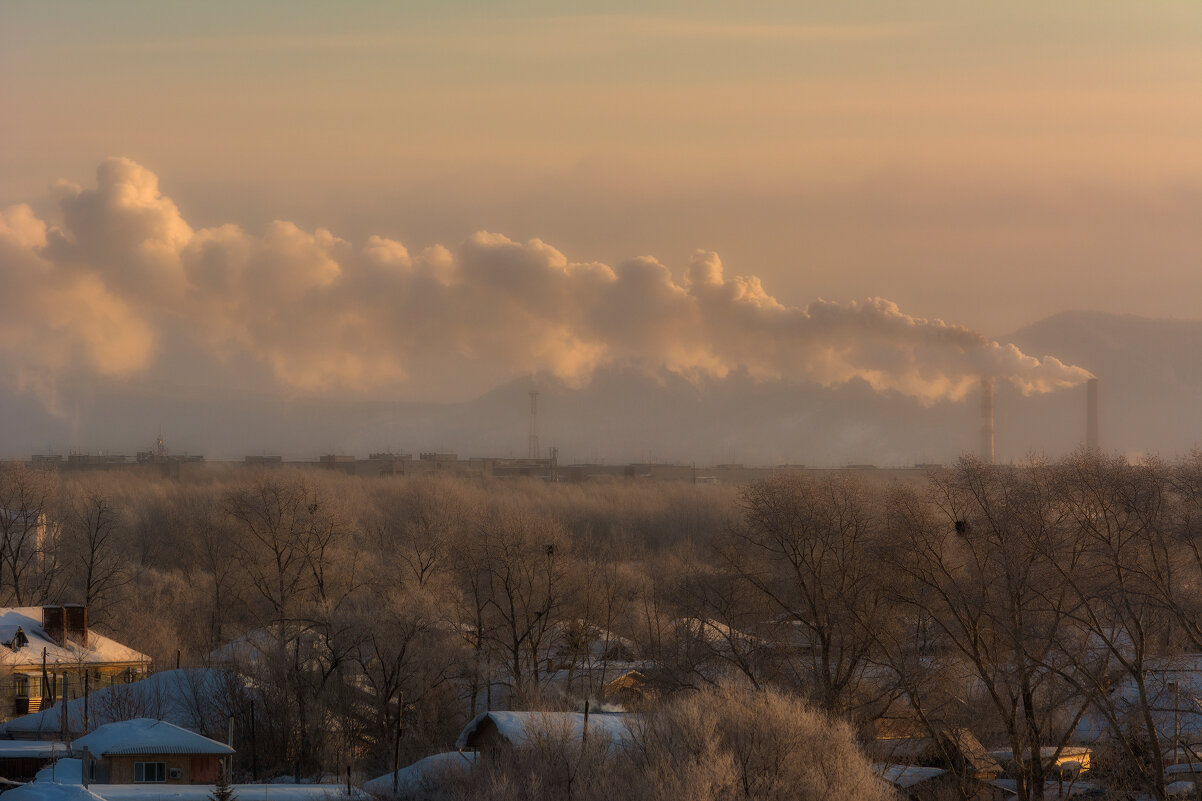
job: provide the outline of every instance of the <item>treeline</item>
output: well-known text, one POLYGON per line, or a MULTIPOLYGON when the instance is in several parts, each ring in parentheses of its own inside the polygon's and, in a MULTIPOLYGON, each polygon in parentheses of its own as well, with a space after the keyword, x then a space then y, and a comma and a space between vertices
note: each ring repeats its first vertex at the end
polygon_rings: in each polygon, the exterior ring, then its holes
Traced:
POLYGON ((581 486, 404 478, 359 479, 318 471, 229 472, 187 485, 111 473, 64 477, 14 465, 0 473, 0 509, 45 512, 50 531, 34 549, 18 526, 4 531, 0 592, 10 603, 88 602, 95 622, 164 665, 241 661, 260 698, 257 754, 263 769, 308 774, 354 764, 367 773, 391 769, 399 741, 403 763, 448 746, 469 715, 486 708, 573 707, 584 698, 600 699, 619 672, 638 665, 646 700, 738 680, 753 688, 798 693, 823 712, 848 720, 866 740, 881 724, 932 733, 962 727, 1015 753, 1019 798, 1038 798, 1050 768, 1038 749, 1068 744, 1086 719, 1106 732, 1097 770, 1113 785, 1165 797, 1164 754, 1179 744, 1165 735, 1158 659, 1202 650, 1202 457, 1138 463, 1081 453, 1062 461, 1000 468, 965 459, 921 485, 865 483, 854 473, 787 472, 745 489, 625 482, 581 486))
MULTIPOLYGON (((256 718, 253 748, 259 774, 341 772, 350 764, 368 776, 391 768, 399 749, 401 764, 448 746, 471 716, 484 709, 567 702, 568 697, 599 697, 620 661, 638 648, 620 632, 632 631, 643 612, 661 608, 659 577, 681 574, 725 528, 735 490, 674 484, 642 485, 623 482, 549 486, 540 482, 391 477, 367 480, 314 469, 215 470, 200 480, 184 483, 127 472, 57 473, 11 463, 0 467, 0 604, 19 605, 65 602, 87 603, 92 626, 153 657, 155 667, 234 665, 252 679, 256 718)), ((228 700, 243 744, 239 757, 250 771, 249 698, 228 700)))

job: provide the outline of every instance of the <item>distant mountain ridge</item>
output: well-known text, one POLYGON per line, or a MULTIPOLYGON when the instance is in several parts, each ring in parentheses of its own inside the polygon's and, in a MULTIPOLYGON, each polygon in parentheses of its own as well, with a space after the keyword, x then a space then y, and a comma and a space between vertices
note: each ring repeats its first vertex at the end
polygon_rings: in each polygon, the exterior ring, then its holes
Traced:
MULTIPOLYGON (((673 374, 650 376, 634 369, 600 369, 588 385, 575 389, 547 376, 538 376, 540 445, 559 448, 563 462, 668 462, 839 465, 868 462, 887 466, 949 461, 977 446, 978 408, 975 399, 926 407, 908 398, 878 394, 859 381, 833 389, 788 382, 758 382, 745 375, 691 382, 673 374)), ((29 395, 0 395, 0 455, 8 458, 70 447, 145 450, 161 425, 170 447, 222 459, 269 452, 292 458, 313 458, 324 453, 454 451, 464 455, 525 456, 527 447, 530 378, 510 382, 466 403, 317 402, 231 396, 217 399, 127 387, 97 388, 73 420, 52 417, 29 395)), ((1110 452, 1184 454, 1202 439, 1202 321, 1168 320, 1083 311, 1056 314, 998 339, 1039 357, 1048 354, 1091 370, 1100 381, 1102 447, 1110 452)), ((1084 433, 1084 387, 1029 398, 1004 385, 995 399, 998 460, 1018 460, 1033 452, 1059 457, 1082 444, 1084 433)))

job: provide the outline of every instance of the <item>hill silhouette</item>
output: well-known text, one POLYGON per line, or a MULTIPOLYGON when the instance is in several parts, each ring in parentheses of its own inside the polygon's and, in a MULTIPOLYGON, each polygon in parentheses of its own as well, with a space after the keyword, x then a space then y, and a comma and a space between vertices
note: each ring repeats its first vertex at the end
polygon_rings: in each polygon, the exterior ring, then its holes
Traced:
MULTIPOLYGON (((715 463, 842 465, 852 463, 895 465, 948 461, 977 445, 977 400, 925 406, 909 398, 875 392, 860 381, 835 388, 786 381, 760 382, 742 374, 692 382, 674 374, 650 375, 627 367, 600 370, 586 386, 576 388, 544 375, 532 379, 540 392, 541 445, 559 447, 562 462, 665 461, 715 463)), ((454 451, 464 455, 526 455, 530 379, 524 377, 463 403, 425 403, 286 400, 264 396, 244 397, 224 388, 204 393, 130 384, 88 387, 65 418, 50 415, 29 395, 0 396, 4 424, 0 452, 7 458, 74 447, 132 452, 147 448, 160 426, 173 449, 205 454, 210 460, 269 452, 291 458, 313 458, 323 453, 454 451)), ((1188 452, 1202 435, 1202 322, 1073 311, 1055 315, 999 338, 1037 356, 1049 354, 1091 370, 1100 381, 1102 447, 1108 451, 1173 455, 1188 452)), ((1033 452, 1059 456, 1081 445, 1084 434, 1084 387, 1029 398, 1004 385, 995 399, 998 461, 1018 460, 1033 452)))

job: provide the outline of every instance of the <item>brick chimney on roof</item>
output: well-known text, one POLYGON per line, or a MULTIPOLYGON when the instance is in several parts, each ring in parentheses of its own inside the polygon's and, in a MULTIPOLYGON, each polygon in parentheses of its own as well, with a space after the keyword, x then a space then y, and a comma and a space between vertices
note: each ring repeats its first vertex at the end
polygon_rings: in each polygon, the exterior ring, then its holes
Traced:
POLYGON ((87 606, 78 604, 42 606, 43 620, 43 627, 47 636, 61 646, 69 640, 87 648, 88 643, 88 631, 87 606))

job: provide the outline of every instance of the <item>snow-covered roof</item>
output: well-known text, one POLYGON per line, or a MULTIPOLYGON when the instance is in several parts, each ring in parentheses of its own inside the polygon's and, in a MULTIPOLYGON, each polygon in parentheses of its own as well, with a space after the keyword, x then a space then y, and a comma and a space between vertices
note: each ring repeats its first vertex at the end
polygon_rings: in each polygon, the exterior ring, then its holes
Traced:
POLYGON ((28 643, 18 648, 0 646, 0 664, 12 666, 35 666, 40 669, 44 648, 49 665, 87 663, 92 664, 104 663, 133 664, 150 662, 150 657, 89 629, 86 646, 68 639, 61 646, 48 636, 43 628, 41 607, 0 608, 0 642, 12 643, 19 627, 28 639, 28 643))
POLYGON ((1191 763, 1179 763, 1166 766, 1164 772, 1166 777, 1173 775, 1185 774, 1190 775, 1202 775, 1202 762, 1195 762, 1191 763))
POLYGON ((376 795, 392 795, 394 786, 394 774, 396 779, 395 785, 399 794, 411 794, 434 788, 440 780, 449 775, 467 773, 476 762, 476 751, 453 751, 431 755, 419 760, 393 773, 389 773, 363 783, 363 790, 376 795))
MULTIPOLYGON (((228 719, 229 710, 225 709, 233 676, 226 671, 213 668, 189 668, 155 673, 140 681, 92 690, 89 699, 89 723, 97 725, 138 717, 151 717, 196 731, 212 731, 228 719)), ((19 737, 53 736, 61 731, 64 704, 60 701, 46 709, 10 720, 0 725, 0 736, 19 737)), ((84 698, 79 698, 66 703, 67 727, 72 733, 84 730, 84 698)))
POLYGON ((946 773, 942 768, 894 764, 874 763, 872 767, 874 773, 883 780, 899 788, 908 788, 946 773))
MULTIPOLYGON (((532 736, 545 735, 550 736, 561 735, 574 738, 583 738, 585 717, 584 713, 566 712, 493 711, 479 714, 463 729, 456 742, 456 749, 477 747, 478 737, 494 727, 499 736, 515 747, 522 747, 532 736)), ((624 713, 612 713, 601 712, 588 714, 588 734, 608 737, 612 743, 628 743, 631 738, 630 725, 637 717, 624 713)))
MULTIPOLYGON (((1147 660, 1142 689, 1129 674, 1116 682, 1107 702, 1124 718, 1127 712, 1141 709, 1145 700, 1153 723, 1163 743, 1182 736, 1189 742, 1202 742, 1202 708, 1196 700, 1202 695, 1202 654, 1186 654, 1178 656, 1147 660)), ((1103 741, 1111 734, 1109 716, 1092 706, 1081 718, 1074 733, 1076 739, 1087 743, 1103 741)))
POLYGON ((679 630, 686 632, 690 635, 714 647, 721 647, 733 642, 757 645, 767 645, 767 641, 731 627, 717 619, 691 617, 675 619, 672 624, 679 630))
MULTIPOLYGON (((1040 748, 1041 759, 1050 759, 1056 756, 1062 759, 1090 755, 1091 749, 1086 746, 1070 746, 1058 747, 1052 746, 1045 746, 1040 748)), ((1009 749, 994 749, 989 751, 991 756, 1000 761, 1013 760, 1013 752, 1009 749)), ((1024 751, 1024 756, 1028 755, 1024 751)))
MULTIPOLYGON (((238 801, 372 801, 371 797, 356 786, 349 789, 344 784, 238 784, 231 787, 238 801)), ((93 785, 89 788, 104 801, 209 801, 215 789, 213 785, 173 785, 169 784, 111 785, 93 785)))
POLYGON ((211 651, 208 656, 209 663, 218 665, 251 666, 261 663, 265 656, 283 652, 285 646, 299 645, 301 658, 307 661, 315 659, 319 643, 319 634, 308 624, 294 622, 287 625, 281 639, 281 633, 273 628, 261 628, 253 629, 211 651))
POLYGON ((187 754, 228 755, 234 753, 234 749, 227 745, 186 730, 167 722, 144 718, 111 723, 101 726, 89 734, 76 739, 72 746, 73 752, 80 753, 85 749, 98 756, 157 754, 187 754))
POLYGON ((57 741, 35 740, 0 740, 0 758, 10 759, 17 758, 35 758, 40 759, 66 755, 69 750, 65 744, 57 741))
POLYGON ((582 619, 557 623, 553 626, 554 638, 557 642, 557 652, 562 655, 571 655, 572 650, 579 650, 579 656, 595 660, 601 660, 620 652, 631 654, 638 652, 636 644, 629 639, 582 619))
MULTIPOLYGON (((1044 798, 1048 799, 1088 797, 1096 797, 1100 791, 1098 786, 1086 781, 1068 781, 1062 782, 1054 780, 1044 782, 1044 798)), ((1017 779, 998 778, 989 781, 988 784, 1004 791, 1009 795, 1017 795, 1017 779)))
MULTIPOLYGON (((50 782, 38 780, 5 792, 5 801, 207 801, 215 790, 213 785, 135 784, 92 784, 88 789, 77 783, 50 782)), ((346 784, 270 784, 238 784, 231 787, 239 801, 370 801, 370 796, 357 788, 352 788, 348 794, 346 784)))

